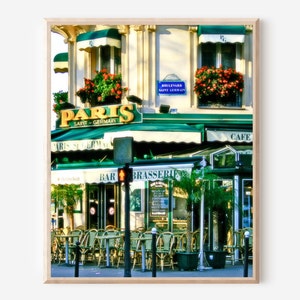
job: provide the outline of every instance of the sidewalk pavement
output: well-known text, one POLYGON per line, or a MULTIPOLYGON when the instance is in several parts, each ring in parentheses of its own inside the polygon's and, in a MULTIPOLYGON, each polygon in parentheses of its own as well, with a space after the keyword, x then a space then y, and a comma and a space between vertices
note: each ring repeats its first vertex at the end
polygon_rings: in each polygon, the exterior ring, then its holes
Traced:
MULTIPOLYGON (((167 267, 162 271, 157 267, 156 274, 156 278, 165 278, 169 277, 171 278, 180 277, 189 278, 187 277, 200 278, 210 278, 208 277, 217 278, 238 278, 249 277, 249 278, 253 276, 253 271, 252 264, 248 264, 248 270, 246 270, 246 276, 244 276, 245 268, 242 263, 238 263, 234 265, 226 263, 225 268, 219 269, 214 269, 210 267, 206 267, 202 270, 187 271, 179 270, 175 265, 174 270, 167 267)), ((97 266, 97 264, 89 262, 83 265, 79 265, 78 277, 85 278, 89 277, 92 278, 98 277, 99 278, 105 278, 109 277, 120 278, 124 277, 124 266, 118 268, 114 267, 108 268, 104 266, 97 266)), ((64 277, 75 277, 75 265, 70 264, 68 265, 63 263, 59 264, 51 264, 51 278, 64 277)), ((131 277, 136 278, 142 277, 147 278, 154 277, 151 270, 142 271, 141 269, 137 268, 130 271, 131 277)))

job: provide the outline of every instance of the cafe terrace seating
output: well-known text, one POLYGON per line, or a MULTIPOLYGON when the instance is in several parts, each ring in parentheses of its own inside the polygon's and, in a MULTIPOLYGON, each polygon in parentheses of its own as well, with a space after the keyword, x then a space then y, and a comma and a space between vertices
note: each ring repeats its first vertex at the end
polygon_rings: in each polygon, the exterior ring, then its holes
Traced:
POLYGON ((87 262, 89 260, 94 260, 95 258, 95 245, 96 239, 95 239, 98 233, 98 230, 96 229, 89 229, 85 234, 80 245, 81 256, 81 260, 83 264, 87 262))
POLYGON ((174 269, 174 264, 173 260, 174 252, 174 243, 175 239, 174 238, 174 234, 171 232, 164 232, 160 234, 159 235, 157 241, 157 247, 156 251, 158 260, 158 264, 160 265, 161 271, 163 271, 165 266, 168 266, 174 269))
POLYGON ((245 256, 245 232, 248 231, 249 233, 249 242, 248 255, 248 259, 251 260, 253 259, 253 229, 249 227, 246 227, 240 230, 240 234, 239 245, 238 245, 241 255, 241 261, 244 262, 245 256))
POLYGON ((83 233, 81 230, 74 230, 72 231, 68 230, 56 229, 51 232, 51 258, 52 262, 56 262, 60 263, 66 259, 65 250, 66 252, 66 239, 65 234, 69 235, 68 236, 68 254, 73 262, 74 260, 75 262, 75 252, 76 242, 81 240, 83 233))
POLYGON ((69 243, 69 251, 70 261, 71 259, 72 263, 75 263, 76 255, 76 249, 77 245, 76 244, 77 242, 81 243, 83 238, 84 238, 84 233, 83 231, 79 229, 75 229, 75 230, 70 231, 69 236, 70 234, 69 243))
POLYGON ((106 251, 105 245, 105 241, 102 239, 100 238, 105 234, 105 230, 103 229, 98 229, 98 231, 96 237, 95 236, 96 242, 95 241, 96 245, 95 248, 98 252, 98 266, 100 265, 101 261, 105 259, 106 251))
POLYGON ((64 245, 64 241, 58 237, 62 234, 62 230, 60 229, 56 229, 51 231, 51 261, 55 263, 56 262, 60 263, 63 259, 64 261, 65 250, 64 245))
POLYGON ((132 269, 134 269, 136 265, 138 265, 142 266, 144 262, 146 269, 150 269, 151 268, 152 256, 152 232, 150 231, 146 231, 144 232, 140 232, 139 236, 138 237, 137 243, 132 245, 133 252, 133 256, 132 269), (143 248, 144 246, 144 257, 145 261, 143 262, 142 259, 143 259, 142 254, 143 248))
POLYGON ((250 234, 249 239, 248 259, 253 259, 253 232, 252 228, 248 227, 233 232, 233 234, 229 235, 228 238, 227 245, 224 246, 224 250, 227 251, 226 261, 232 264, 233 265, 238 261, 244 262, 245 254, 245 233, 247 230, 250 234))
POLYGON ((236 260, 238 261, 239 259, 236 259, 236 252, 239 251, 240 239, 241 230, 232 232, 232 230, 229 230, 228 236, 227 239, 227 243, 224 247, 224 250, 227 251, 226 260, 226 262, 230 263, 235 266, 236 260))
POLYGON ((186 232, 176 232, 175 234, 174 232, 175 242, 174 251, 177 252, 182 252, 186 251, 187 237, 186 232))
POLYGON ((120 249, 122 245, 123 236, 120 231, 114 228, 115 227, 110 227, 105 230, 104 233, 97 237, 97 239, 99 242, 99 249, 98 266, 100 266, 102 261, 106 261, 107 265, 111 264, 111 266, 116 266, 114 265, 118 263, 118 257, 120 249))
MULTIPOLYGON (((110 227, 105 230, 101 229, 80 230, 76 229, 72 231, 59 229, 55 229, 51 230, 51 262, 56 263, 60 263, 66 261, 75 262, 76 254, 76 242, 80 241, 80 253, 81 251, 80 262, 83 264, 89 261, 98 261, 98 267, 104 262, 109 266, 120 267, 124 262, 124 232, 120 231, 113 227, 110 227), (66 233, 68 236, 69 248, 67 260, 66 256, 66 233)), ((169 267, 173 269, 176 262, 175 256, 177 252, 185 252, 187 240, 186 231, 179 231, 169 232, 165 232, 157 233, 156 256, 157 267, 163 271, 165 267, 169 267)), ((152 238, 153 236, 151 231, 133 230, 130 234, 130 254, 132 270, 138 266, 150 270, 152 267, 152 238)), ((228 252, 226 259, 227 262, 234 264, 238 261, 244 262, 245 252, 245 231, 250 231, 249 244, 249 259, 253 259, 253 237, 252 228, 244 228, 233 233, 228 239, 227 245, 224 246, 224 250, 228 252)), ((199 229, 192 233, 192 240, 191 242, 192 250, 196 252, 200 250, 200 234, 199 229)), ((207 241, 207 230, 204 231, 204 241, 207 241)))
MULTIPOLYGON (((140 235, 142 234, 140 231, 136 230, 130 232, 130 254, 131 260, 136 262, 139 258, 139 253, 138 248, 140 247, 139 242, 140 235)), ((120 244, 117 250, 117 255, 118 259, 117 263, 117 267, 119 267, 120 263, 124 263, 124 255, 125 247, 124 249, 125 243, 124 239, 123 238, 120 242, 120 244)))

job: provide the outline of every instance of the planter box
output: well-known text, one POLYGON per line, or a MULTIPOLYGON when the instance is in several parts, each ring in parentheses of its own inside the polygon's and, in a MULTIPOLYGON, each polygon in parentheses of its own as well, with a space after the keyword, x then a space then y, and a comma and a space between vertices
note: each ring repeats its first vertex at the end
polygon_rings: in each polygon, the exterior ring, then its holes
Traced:
POLYGON ((195 252, 191 253, 179 252, 177 254, 176 252, 176 257, 179 271, 180 270, 197 270, 198 264, 198 256, 199 254, 195 252))
POLYGON ((212 268, 218 269, 223 268, 225 267, 227 251, 205 251, 205 256, 208 263, 212 268))

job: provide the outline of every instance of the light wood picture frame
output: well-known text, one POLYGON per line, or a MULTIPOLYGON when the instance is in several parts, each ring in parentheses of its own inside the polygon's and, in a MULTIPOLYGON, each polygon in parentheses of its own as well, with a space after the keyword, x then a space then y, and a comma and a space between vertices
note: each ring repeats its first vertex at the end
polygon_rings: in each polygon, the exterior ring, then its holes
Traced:
MULTIPOLYGON (((44 257, 44 284, 214 284, 223 283, 246 284, 258 284, 260 280, 260 229, 259 188, 260 177, 259 109, 261 100, 259 96, 260 22, 258 18, 210 18, 134 19, 120 18, 112 19, 45 18, 47 42, 47 167, 45 171, 47 178, 44 206, 44 257), (156 227, 156 242, 161 232, 173 232, 176 244, 172 258, 173 267, 159 265, 160 257, 157 252, 155 268, 151 259, 132 270, 134 255, 142 256, 124 244, 129 243, 129 232, 134 229, 146 232, 156 227), (122 96, 120 102, 113 102, 114 109, 103 106, 98 94, 95 99, 98 104, 88 103, 90 98, 79 97, 79 90, 91 83, 84 80, 94 78, 94 72, 105 68, 109 69, 108 73, 122 73, 122 96), (95 240, 98 245, 86 254, 85 260, 74 261, 76 254, 76 239, 66 248, 66 240, 73 241, 68 235, 74 229, 82 230, 79 247, 85 244, 90 228, 99 232, 110 226, 117 228, 121 237, 118 241, 118 249, 114 248, 113 265, 105 261, 105 251, 113 248, 100 248, 100 238, 95 240), (197 255, 197 269, 180 269, 178 265, 180 235, 174 232, 186 233, 190 216, 193 220, 194 244, 197 255), (201 98, 205 93, 210 94, 222 83, 219 78, 208 79, 209 74, 223 74, 228 89, 234 84, 229 78, 231 72, 242 76, 243 85, 235 89, 234 99, 213 103, 210 98, 201 98), (113 138, 129 136, 134 139, 132 163, 121 165, 114 163, 113 138), (181 193, 185 189, 176 188, 176 176, 184 176, 185 172, 192 175, 195 170, 200 174, 195 181, 193 195, 198 201, 193 202, 191 215, 185 211, 189 193, 181 193), (222 205, 222 220, 216 218, 213 212, 217 205, 210 193, 200 183, 211 179, 210 187, 218 187, 227 198, 226 207, 222 205), (66 74, 68 101, 54 102, 54 93, 62 91, 53 90, 53 81, 58 74, 66 74), (133 181, 140 182, 133 190, 137 193, 139 208, 128 208, 127 186, 133 181), (60 34, 66 46, 66 53, 57 53, 53 46, 53 34, 60 34), (196 70, 209 63, 215 66, 207 68, 201 78, 201 87, 196 87, 196 70), (217 252, 226 252, 224 267, 214 266, 217 252), (130 180, 120 184, 119 171, 132 172, 130 180), (81 202, 67 202, 70 193, 81 202), (208 179, 202 180, 207 166, 208 179), (154 187, 162 193, 154 194, 154 187), (71 102, 73 107, 63 105, 71 102), (207 89, 214 79, 213 85, 207 89)), ((219 87, 219 93, 228 93, 219 87)), ((88 87, 94 92, 96 87, 88 87)))

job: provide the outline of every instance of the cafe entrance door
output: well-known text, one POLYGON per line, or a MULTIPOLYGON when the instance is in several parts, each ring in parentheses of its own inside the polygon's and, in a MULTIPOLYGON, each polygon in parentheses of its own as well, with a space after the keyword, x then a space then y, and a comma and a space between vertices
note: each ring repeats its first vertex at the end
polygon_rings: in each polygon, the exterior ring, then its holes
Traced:
POLYGON ((87 228, 105 229, 106 226, 110 225, 118 227, 118 218, 116 213, 118 204, 117 197, 117 185, 111 184, 101 184, 97 185, 88 185, 88 196, 87 223, 87 228))

